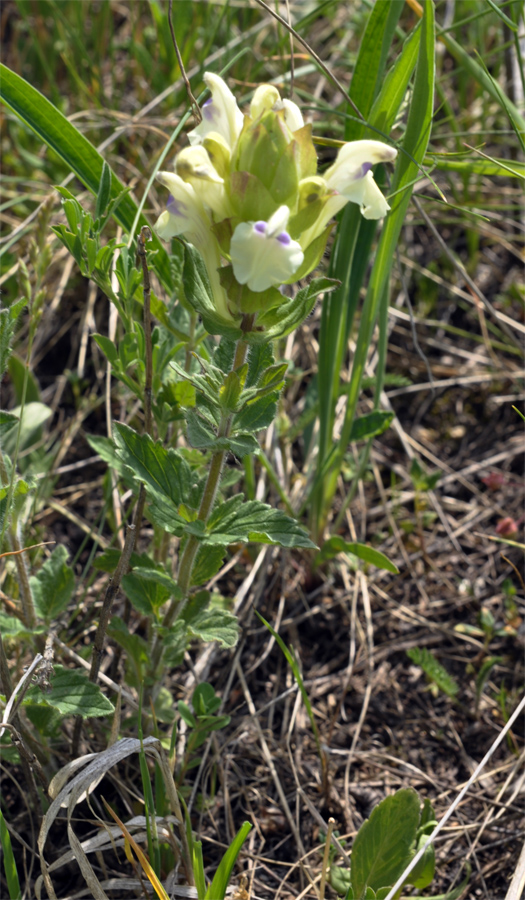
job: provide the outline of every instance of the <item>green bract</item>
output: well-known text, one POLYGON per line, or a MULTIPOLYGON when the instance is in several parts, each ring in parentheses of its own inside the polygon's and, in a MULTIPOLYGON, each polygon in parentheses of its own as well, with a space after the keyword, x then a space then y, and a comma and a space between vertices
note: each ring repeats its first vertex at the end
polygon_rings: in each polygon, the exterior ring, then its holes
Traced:
POLYGON ((333 165, 322 176, 317 173, 317 161, 310 125, 305 125, 299 106, 289 100, 282 100, 274 85, 261 85, 254 94, 248 115, 242 115, 230 90, 219 76, 206 72, 204 79, 212 94, 202 107, 203 121, 189 134, 190 146, 177 154, 174 173, 160 172, 157 178, 171 191, 166 210, 159 218, 155 227, 159 236, 167 241, 178 234, 194 245, 202 258, 207 277, 200 276, 208 298, 186 291, 186 298, 205 319, 205 326, 210 332, 231 337, 236 330, 257 334, 258 340, 271 338, 262 320, 272 309, 272 320, 277 324, 281 308, 286 318, 290 301, 278 289, 284 284, 291 284, 310 274, 320 262, 331 229, 330 220, 349 202, 358 203, 365 218, 379 219, 389 211, 388 203, 375 183, 371 169, 375 163, 392 161, 398 151, 379 141, 358 141, 343 145, 333 165))

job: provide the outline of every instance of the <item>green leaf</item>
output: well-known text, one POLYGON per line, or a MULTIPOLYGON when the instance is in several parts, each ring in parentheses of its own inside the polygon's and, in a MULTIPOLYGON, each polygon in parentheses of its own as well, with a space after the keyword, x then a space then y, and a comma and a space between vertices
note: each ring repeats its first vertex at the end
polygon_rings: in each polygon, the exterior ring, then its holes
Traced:
POLYGON ((525 162, 518 160, 508 160, 496 158, 465 158, 464 153, 459 156, 455 154, 440 155, 436 154, 425 158, 424 164, 445 171, 451 171, 468 174, 477 174, 489 176, 508 176, 525 180, 525 162))
MULTIPOLYGON (((114 573, 122 555, 120 550, 113 548, 108 548, 102 553, 96 557, 92 564, 94 568, 110 574, 114 573)), ((148 567, 155 568, 155 563, 145 554, 132 553, 130 560, 130 564, 131 568, 139 567, 148 567)))
POLYGON ((194 728, 197 726, 197 722, 191 711, 188 706, 184 701, 178 701, 178 709, 182 719, 190 728, 194 728))
MULTIPOLYGON (((25 80, 4 65, 0 63, 0 99, 19 116, 22 121, 37 134, 40 139, 55 151, 71 170, 94 195, 98 193, 105 161, 96 149, 78 129, 43 95, 25 80)), ((127 234, 132 230, 137 212, 137 206, 127 192, 114 212, 114 217, 127 234)), ((153 247, 157 251, 155 266, 165 287, 170 290, 173 286, 168 255, 158 238, 153 232, 153 247)), ((110 197, 113 201, 126 189, 113 172, 112 172, 110 197)), ((141 215, 137 225, 138 229, 149 224, 145 216, 141 215)))
POLYGON ((319 565, 326 561, 335 557, 340 553, 350 553, 367 563, 388 571, 394 574, 398 574, 399 570, 384 554, 373 548, 363 544, 355 542, 346 542, 341 536, 333 536, 324 543, 315 561, 315 565, 319 565))
POLYGON ((230 451, 240 458, 259 449, 259 442, 250 434, 234 434, 229 437, 218 437, 213 429, 205 419, 194 409, 189 409, 186 414, 188 440, 193 448, 200 449, 211 449, 215 451, 230 451))
POLYGON ((224 648, 230 648, 235 646, 237 642, 239 633, 239 626, 237 618, 234 614, 228 611, 216 608, 212 608, 201 612, 188 623, 188 630, 192 636, 206 642, 216 641, 224 648))
POLYGON ((95 341, 113 367, 120 368, 120 361, 118 352, 114 342, 107 337, 96 333, 92 335, 92 336, 95 341))
POLYGON ((331 886, 337 894, 342 896, 347 897, 348 891, 351 887, 350 869, 332 865, 330 869, 329 881, 331 886))
POLYGON ((244 495, 240 494, 233 497, 215 509, 208 522, 204 543, 226 545, 239 541, 269 544, 287 547, 298 547, 306 549, 317 549, 301 526, 282 512, 258 501, 244 501, 244 495))
POLYGON ((251 402, 239 413, 234 417, 233 428, 234 433, 238 429, 243 431, 252 432, 257 432, 269 426, 275 418, 278 398, 278 393, 273 392, 251 402))
POLYGON ((25 403, 36 402, 40 402, 40 390, 37 380, 34 375, 27 367, 24 361, 15 353, 10 356, 8 363, 8 370, 14 388, 17 401, 21 403, 25 386, 25 403))
POLYGON ((362 825, 354 841, 352 852, 351 879, 354 896, 361 897, 368 885, 375 891, 393 885, 411 859, 411 847, 415 839, 419 820, 419 797, 413 789, 402 789, 382 801, 372 812, 371 816, 362 825))
POLYGON ((96 204, 95 219, 99 220, 107 209, 111 194, 111 181, 112 177, 110 167, 104 159, 97 195, 96 204))
MULTIPOLYGON (((20 432, 19 451, 26 450, 38 441, 42 432, 42 426, 53 414, 52 409, 46 405, 40 402, 28 402, 22 409, 19 405, 12 411, 13 415, 21 419, 20 432)), ((17 436, 17 432, 13 428, 5 437, 3 441, 3 448, 8 455, 13 454, 16 446, 17 436)))
POLYGON ((87 440, 91 447, 110 468, 114 470, 125 483, 131 486, 133 483, 132 473, 117 454, 115 444, 110 438, 92 435, 87 435, 87 440))
POLYGON ((195 713, 199 716, 206 716, 213 715, 219 708, 222 700, 217 696, 212 685, 206 682, 203 682, 198 684, 194 690, 192 697, 192 703, 195 713))
POLYGON ((429 679, 433 682, 448 696, 454 699, 459 691, 459 686, 455 680, 425 647, 421 648, 416 647, 406 651, 413 663, 421 667, 429 679))
POLYGON ((163 662, 165 666, 173 667, 178 666, 182 663, 186 649, 188 645, 188 636, 186 623, 180 619, 169 630, 159 628, 158 633, 162 637, 163 655, 163 662))
POLYGON ((38 615, 48 621, 56 619, 67 606, 73 594, 75 587, 75 578, 73 570, 65 563, 69 555, 67 549, 63 546, 58 546, 53 552, 51 556, 42 566, 37 575, 31 576, 29 580, 33 597, 38 615))
POLYGON ((51 678, 51 688, 49 692, 43 693, 38 686, 31 687, 26 695, 26 700, 55 708, 63 715, 79 715, 83 718, 106 716, 114 712, 114 706, 102 692, 99 686, 89 681, 87 673, 83 670, 68 669, 60 665, 55 665, 55 673, 51 678))
MULTIPOLYGON (((402 3, 380 3, 374 5, 369 16, 364 34, 360 42, 359 51, 352 77, 350 95, 363 117, 369 121, 371 107, 384 82, 384 74, 389 50, 402 9, 402 3)), ((346 123, 345 132, 345 141, 351 141, 364 138, 364 124, 349 118, 346 123)))
POLYGON ((336 488, 338 472, 347 449, 359 398, 361 385, 374 327, 380 310, 388 303, 388 285, 396 248, 415 181, 420 176, 420 165, 425 156, 433 118, 435 67, 435 40, 434 7, 432 0, 425 0, 414 86, 403 144, 397 158, 392 186, 391 209, 383 226, 365 299, 362 309, 351 375, 344 423, 336 450, 323 460, 323 467, 317 477, 318 484, 323 479, 328 479, 323 498, 324 507, 330 503, 336 488))
POLYGON ((0 440, 19 422, 19 417, 4 411, 0 411, 0 440))
POLYGON ((133 471, 134 478, 138 481, 143 482, 152 494, 169 499, 177 506, 188 499, 192 486, 192 473, 184 458, 173 449, 166 450, 160 442, 154 442, 148 434, 140 435, 128 426, 116 422, 114 429, 116 452, 120 460, 133 471))
POLYGON ((235 341, 242 337, 242 332, 233 320, 225 319, 217 312, 213 297, 213 293, 204 261, 197 249, 190 244, 185 244, 184 264, 182 277, 185 297, 187 301, 199 314, 207 331, 211 334, 219 334, 226 337, 230 340, 235 341))
POLYGON ((371 128, 365 131, 364 136, 371 139, 377 139, 377 133, 371 129, 376 129, 387 135, 391 131, 406 93, 417 59, 421 34, 421 28, 419 22, 406 40, 400 54, 387 74, 379 94, 374 103, 368 119, 371 128))
POLYGON ((114 616, 111 620, 108 630, 108 636, 121 646, 126 652, 127 659, 133 668, 135 675, 135 683, 138 687, 143 679, 143 672, 149 662, 148 650, 148 646, 145 640, 138 634, 130 634, 128 627, 120 617, 114 616))
POLYGON ((145 616, 156 615, 158 610, 171 595, 171 589, 148 576, 162 575, 151 569, 137 569, 123 576, 122 581, 122 587, 126 595, 135 609, 145 616))
MULTIPOLYGON (((246 389, 255 386, 264 372, 274 364, 274 357, 271 343, 262 343, 260 344, 252 344, 249 350, 248 357, 248 373, 246 381, 246 389)), ((231 369, 233 361, 233 355, 229 368, 231 369)), ((230 345, 234 349, 234 345, 230 345)))
MULTIPOLYGON (((434 878, 435 870, 435 852, 434 845, 430 844, 419 861, 407 877, 406 883, 413 885, 417 889, 421 890, 429 886, 434 878)), ((417 853, 424 845, 428 839, 428 835, 424 833, 419 837, 413 853, 417 853)))
POLYGON ((226 890, 229 884, 232 870, 244 842, 252 827, 251 823, 244 822, 225 853, 217 869, 213 879, 206 892, 204 900, 223 900, 226 894, 226 890))
POLYGON ((367 440, 383 433, 390 425, 394 417, 394 412, 389 412, 377 410, 373 412, 360 417, 354 420, 350 435, 350 441, 353 442, 361 440, 367 440))
POLYGON ((34 634, 33 630, 27 628, 20 619, 15 616, 10 615, 0 610, 0 633, 4 636, 23 636, 27 637, 34 634))
POLYGON ((0 843, 2 850, 4 868, 10 900, 19 900, 22 896, 15 857, 13 853, 9 829, 6 824, 4 817, 0 808, 0 843))
POLYGON ((282 303, 277 309, 273 309, 257 318, 257 328, 263 328, 265 331, 256 331, 248 333, 245 338, 248 343, 255 344, 287 336, 305 320, 312 311, 319 295, 333 290, 338 286, 338 282, 333 279, 323 277, 311 280, 308 286, 298 291, 296 295, 282 303))
POLYGON ((199 548, 192 571, 191 580, 191 586, 199 586, 205 583, 215 576, 221 567, 225 556, 225 549, 221 546, 204 546, 199 548))

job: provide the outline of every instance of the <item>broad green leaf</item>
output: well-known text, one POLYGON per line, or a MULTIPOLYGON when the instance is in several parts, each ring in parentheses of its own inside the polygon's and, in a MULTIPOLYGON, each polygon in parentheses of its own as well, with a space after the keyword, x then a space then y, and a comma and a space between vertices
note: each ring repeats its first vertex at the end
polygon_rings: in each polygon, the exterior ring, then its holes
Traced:
POLYGON ((154 442, 148 434, 140 435, 128 426, 116 423, 114 427, 114 433, 117 456, 132 470, 136 480, 143 482, 153 494, 166 497, 176 505, 185 502, 191 490, 192 484, 192 476, 190 468, 182 456, 172 449, 168 450, 159 442, 154 442))
POLYGON ((140 578, 157 585, 162 588, 164 592, 168 592, 168 595, 180 600, 180 590, 176 582, 171 575, 162 568, 150 564, 150 559, 145 567, 139 566, 133 566, 133 574, 140 578))
POLYGON ((257 432, 264 428, 268 427, 273 421, 275 417, 278 398, 278 393, 272 392, 250 403, 239 413, 235 416, 233 426, 234 430, 238 429, 244 431, 253 432, 257 432))
MULTIPOLYGON (((34 634, 33 630, 27 628, 20 619, 13 615, 10 615, 0 609, 0 633, 4 636, 29 636, 34 634)), ((41 632, 43 629, 39 629, 41 632)))
POLYGON ((198 551, 192 571, 191 580, 191 586, 199 586, 205 583, 215 576, 221 567, 225 556, 225 549, 221 546, 214 547, 210 546, 202 546, 198 551))
POLYGON ((354 420, 350 435, 350 441, 353 442, 361 440, 367 440, 383 433, 390 425, 394 417, 394 413, 385 411, 377 410, 373 412, 360 417, 354 420))
POLYGON ((63 546, 58 546, 36 575, 30 577, 30 585, 37 612, 39 616, 49 622, 57 618, 67 606, 73 594, 75 587, 75 578, 73 570, 67 565, 66 561, 69 555, 67 549, 63 546))
POLYGON ((114 470, 125 483, 131 486, 133 482, 132 474, 128 468, 117 454, 115 444, 111 439, 103 436, 87 435, 88 442, 92 448, 109 467, 114 470))
POLYGON ((192 703, 195 713, 200 716, 207 716, 212 715, 220 708, 221 700, 216 694, 212 685, 206 682, 202 682, 196 686, 192 696, 192 703))
POLYGON ((419 797, 413 789, 403 789, 387 797, 373 810, 369 818, 362 825, 354 841, 351 859, 351 879, 354 896, 361 897, 368 885, 375 891, 393 885, 411 859, 411 848, 416 836, 419 819, 419 797))
POLYGON ((378 550, 361 543, 355 542, 347 542, 341 537, 336 535, 329 538, 323 545, 316 559, 316 566, 335 557, 340 553, 350 553, 367 563, 388 571, 394 574, 398 574, 398 569, 385 555, 378 550))
POLYGON ((0 411, 0 441, 19 421, 19 417, 4 411, 0 411))
MULTIPOLYGON (((45 143, 54 150, 86 187, 96 196, 101 182, 104 160, 92 144, 44 95, 22 78, 4 65, 0 63, 0 98, 45 143)), ((133 227, 137 212, 136 204, 127 193, 114 211, 114 218, 128 234, 133 227)), ((157 251, 155 265, 165 287, 170 290, 173 286, 168 255, 158 238, 153 232, 153 247, 157 251)), ((112 172, 110 197, 113 201, 126 188, 112 172)), ((145 216, 141 215, 137 224, 138 229, 149 224, 145 216)))
MULTIPOLYGON (((40 402, 30 402, 25 405, 23 409, 19 406, 12 411, 12 414, 21 420, 20 433, 19 451, 27 449, 33 445, 40 437, 43 424, 52 416, 53 412, 51 408, 40 402)), ((15 451, 17 436, 17 430, 13 429, 4 437, 3 444, 3 448, 6 453, 11 454, 15 451)))
POLYGON ((217 641, 223 648, 231 648, 237 643, 239 632, 239 624, 236 616, 231 612, 215 608, 203 611, 192 619, 188 624, 188 630, 192 636, 206 642, 217 641))
POLYGON ((158 610, 166 601, 170 596, 171 592, 167 587, 147 577, 143 577, 141 573, 149 573, 156 574, 154 569, 139 569, 127 574, 122 577, 122 587, 126 595, 135 609, 142 614, 147 616, 156 615, 158 610))
POLYGON ((248 373, 246 381, 246 388, 254 387, 258 382, 261 376, 274 362, 274 357, 271 343, 255 344, 251 346, 248 356, 248 373))
POLYGON ((175 667, 182 663, 186 649, 188 645, 188 635, 186 623, 179 619, 167 632, 166 629, 159 629, 159 633, 162 637, 163 657, 163 662, 165 666, 175 667))
POLYGON ((24 384, 25 386, 25 403, 36 402, 40 402, 40 389, 36 378, 32 372, 28 369, 24 361, 14 352, 8 360, 8 369, 18 403, 21 403, 24 392, 24 384))
POLYGON ((437 685, 445 694, 453 699, 459 693, 459 686, 455 680, 430 652, 426 647, 420 648, 416 647, 406 651, 413 663, 421 667, 429 679, 437 685))
POLYGON ((102 692, 99 686, 89 681, 87 673, 83 670, 68 669, 60 665, 56 665, 54 674, 51 678, 51 688, 49 692, 43 693, 38 686, 31 687, 26 695, 26 700, 55 708, 63 715, 79 715, 85 718, 107 716, 114 712, 114 706, 102 692))
POLYGON ((315 545, 301 526, 282 512, 258 501, 244 501, 244 495, 240 494, 230 499, 215 509, 208 522, 204 543, 225 545, 239 541, 269 544, 287 547, 298 547, 306 549, 316 549, 315 545))

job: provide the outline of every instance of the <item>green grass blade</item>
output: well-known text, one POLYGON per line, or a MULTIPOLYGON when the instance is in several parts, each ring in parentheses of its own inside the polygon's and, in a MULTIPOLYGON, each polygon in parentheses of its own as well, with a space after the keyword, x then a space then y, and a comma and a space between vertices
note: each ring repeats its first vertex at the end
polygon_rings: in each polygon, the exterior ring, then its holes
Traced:
MULTIPOLYGON (((402 3, 376 3, 373 7, 362 39, 350 87, 350 96, 362 114, 367 120, 374 101, 380 90, 384 75, 388 53, 403 7, 402 3)), ((346 124, 345 133, 345 141, 361 139, 364 135, 364 124, 349 118, 346 124)))
POLYGON ((244 842, 252 827, 250 822, 245 821, 239 830, 222 859, 216 871, 212 882, 205 895, 205 900, 222 900, 225 896, 233 867, 244 842))
POLYGON ((406 93, 408 85, 416 64, 419 49, 420 37, 420 23, 419 22, 406 40, 399 56, 385 77, 383 86, 373 105, 369 115, 369 123, 374 130, 365 131, 365 138, 376 139, 378 131, 387 136, 392 128, 406 93))
MULTIPOLYGON (((311 531, 318 536, 322 528, 323 511, 326 506, 322 481, 327 471, 327 459, 333 448, 332 438, 336 400, 339 394, 339 382, 349 335, 359 300, 360 289, 369 260, 377 222, 363 220, 357 205, 349 204, 343 213, 333 254, 330 274, 341 281, 341 287, 326 298, 323 303, 319 343, 318 372, 318 385, 320 406, 318 472, 312 490, 314 501, 311 506, 311 531)), ((375 99, 365 92, 368 85, 363 76, 362 94, 357 93, 353 100, 364 105, 374 100, 368 124, 388 135, 403 100, 416 63, 421 32, 419 23, 403 45, 401 53, 384 80, 383 86, 375 99)), ((394 31, 393 20, 385 14, 389 4, 376 4, 372 15, 376 16, 375 25, 381 22, 391 41, 394 31)), ((357 72, 361 55, 368 60, 368 66, 374 65, 376 50, 370 56, 364 40, 356 68, 357 72)), ((377 138, 377 133, 368 131, 366 137, 377 138)), ((377 27, 370 31, 377 37, 377 27)), ((383 65, 379 59, 375 65, 383 65)), ((356 90, 360 90, 358 81, 356 90)))
MULTIPOLYGON (((90 142, 52 103, 30 84, 3 64, 0 64, 0 99, 48 146, 56 152, 72 171, 92 193, 96 197, 99 189, 104 163, 104 159, 90 142)), ((126 232, 130 234, 137 212, 137 206, 128 193, 122 200, 114 212, 114 217, 126 232)), ((168 254, 155 234, 153 238, 154 248, 157 252, 157 269, 165 287, 169 290, 172 286, 168 254)), ((124 186, 112 171, 110 201, 124 190, 124 186)), ((141 215, 138 220, 137 227, 149 224, 145 216, 141 215)))
POLYGON ((439 36, 456 62, 465 69, 486 92, 505 110, 521 144, 523 150, 525 151, 523 136, 525 132, 525 120, 516 106, 504 94, 499 85, 488 72, 471 54, 471 50, 464 48, 447 33, 442 32, 439 36))
POLYGON ((305 688, 297 660, 292 650, 286 645, 281 637, 256 609, 256 615, 273 636, 289 664, 299 689, 309 717, 316 744, 317 749, 321 764, 323 764, 324 756, 322 749, 320 736, 308 694, 305 688))
POLYGON ((332 469, 324 503, 329 504, 334 493, 338 470, 347 448, 356 411, 360 388, 371 338, 382 300, 388 302, 387 286, 398 240, 412 192, 412 188, 425 155, 431 129, 433 108, 435 67, 434 62, 435 34, 434 29, 434 8, 431 0, 426 0, 425 5, 413 94, 404 141, 398 158, 392 186, 391 210, 385 222, 379 243, 360 322, 344 424, 339 442, 325 464, 323 475, 332 469))
POLYGON ((10 900, 18 900, 22 897, 20 886, 15 858, 13 854, 10 835, 4 817, 0 808, 0 843, 2 847, 3 855, 3 862, 9 894, 10 900))
POLYGON ((206 888, 204 867, 202 849, 202 842, 198 841, 193 841, 192 848, 192 853, 193 873, 198 896, 198 900, 205 900, 206 895, 206 888))

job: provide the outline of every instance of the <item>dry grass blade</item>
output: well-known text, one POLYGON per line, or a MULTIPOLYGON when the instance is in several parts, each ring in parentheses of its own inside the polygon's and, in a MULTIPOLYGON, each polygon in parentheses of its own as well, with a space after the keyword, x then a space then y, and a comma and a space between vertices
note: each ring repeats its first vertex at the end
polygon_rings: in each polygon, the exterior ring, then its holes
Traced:
POLYGON ((133 738, 125 738, 95 756, 87 766, 70 781, 63 786, 53 800, 43 819, 38 840, 38 847, 41 861, 42 875, 38 880, 35 889, 39 900, 41 896, 42 882, 45 882, 50 897, 54 898, 54 891, 50 875, 50 868, 46 862, 44 854, 48 834, 62 807, 67 807, 67 815, 68 835, 72 851, 81 869, 82 873, 96 900, 108 897, 100 886, 99 881, 90 864, 81 843, 74 833, 71 822, 74 809, 85 794, 91 790, 111 768, 134 753, 139 753, 142 747, 147 751, 159 753, 160 743, 155 737, 146 737, 143 742, 133 738))
POLYGON ((126 855, 131 863, 132 859, 131 848, 134 851, 146 875, 160 899, 161 900, 169 900, 168 894, 159 880, 142 850, 125 825, 119 818, 109 805, 106 800, 102 798, 105 806, 110 815, 115 819, 124 837, 124 843, 126 855))

